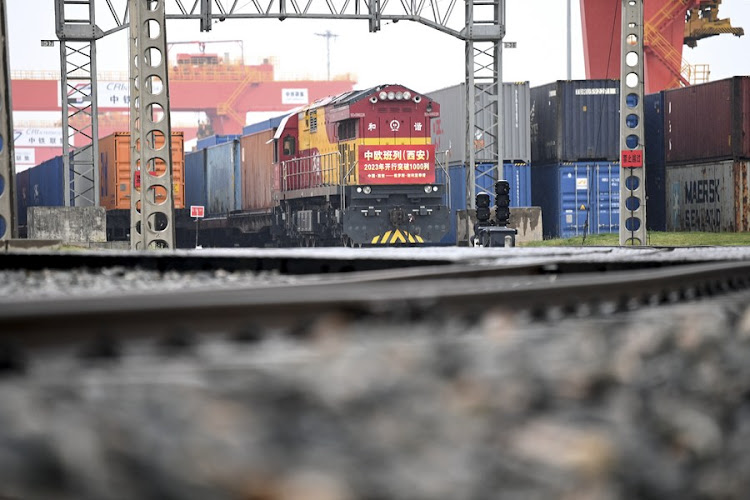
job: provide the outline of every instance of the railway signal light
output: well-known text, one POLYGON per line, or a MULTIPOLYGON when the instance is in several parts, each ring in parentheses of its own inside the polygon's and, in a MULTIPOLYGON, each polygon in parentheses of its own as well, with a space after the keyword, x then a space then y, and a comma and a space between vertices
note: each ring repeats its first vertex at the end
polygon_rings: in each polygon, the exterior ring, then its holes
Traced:
POLYGON ((509 224, 510 216, 510 186, 507 180, 501 180, 495 183, 496 203, 496 221, 498 226, 504 227, 509 224))
POLYGON ((490 209, 490 198, 489 194, 483 193, 476 195, 476 203, 477 217, 478 225, 489 225, 490 223, 491 212, 490 209))

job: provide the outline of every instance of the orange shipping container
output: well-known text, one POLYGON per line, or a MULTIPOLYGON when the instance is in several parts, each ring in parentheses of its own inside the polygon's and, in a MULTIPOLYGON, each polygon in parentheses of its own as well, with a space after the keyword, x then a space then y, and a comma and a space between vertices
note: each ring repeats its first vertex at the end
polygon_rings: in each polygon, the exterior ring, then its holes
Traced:
MULTIPOLYGON (((117 132, 99 140, 100 170, 100 205, 106 209, 130 209, 130 132, 117 132)), ((184 208, 184 137, 183 132, 173 132, 171 144, 172 154, 172 173, 174 208, 179 209, 184 208)), ((157 190, 157 203, 160 194, 157 190)), ((157 139, 157 148, 161 145, 157 139)), ((160 167, 157 163, 157 172, 160 167)))
POLYGON ((243 181, 243 210, 254 210, 269 209, 276 205, 272 197, 272 192, 274 185, 273 152, 273 130, 267 130, 240 137, 242 177, 243 181))

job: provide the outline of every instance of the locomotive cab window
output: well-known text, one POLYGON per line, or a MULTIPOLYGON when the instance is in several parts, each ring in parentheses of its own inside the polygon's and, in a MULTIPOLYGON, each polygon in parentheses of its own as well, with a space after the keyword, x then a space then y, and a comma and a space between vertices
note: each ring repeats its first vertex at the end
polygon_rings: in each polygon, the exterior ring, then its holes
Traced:
POLYGON ((283 143, 283 154, 286 156, 293 156, 296 152, 296 142, 294 136, 289 135, 284 138, 283 143))
POLYGON ((338 136, 339 140, 344 141, 354 139, 357 137, 357 119, 348 119, 339 123, 338 128, 338 136))

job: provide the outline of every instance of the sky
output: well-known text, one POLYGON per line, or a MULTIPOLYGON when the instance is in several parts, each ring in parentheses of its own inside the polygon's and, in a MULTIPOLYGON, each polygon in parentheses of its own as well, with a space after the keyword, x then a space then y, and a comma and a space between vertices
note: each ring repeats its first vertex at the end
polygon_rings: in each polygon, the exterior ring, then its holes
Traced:
MULTIPOLYGON (((465 78, 465 42, 415 22, 384 23, 378 33, 369 33, 366 21, 318 20, 230 20, 215 24, 211 33, 200 33, 197 21, 170 21, 167 25, 168 42, 186 41, 243 40, 244 61, 251 64, 270 56, 276 59, 278 77, 324 79, 326 75, 326 39, 315 34, 329 30, 338 36, 330 42, 332 75, 351 73, 356 76, 358 89, 385 83, 401 83, 419 92, 427 92, 463 82, 465 78)), ((505 81, 529 81, 534 86, 566 78, 566 0, 507 0, 507 32, 505 40, 517 42, 517 48, 504 50, 503 75, 505 81)), ((11 70, 59 70, 59 49, 41 47, 40 39, 55 39, 53 0, 5 0, 8 7, 11 70)), ((696 49, 684 48, 684 57, 689 63, 710 63, 712 80, 743 74, 750 75, 750 0, 724 0, 720 10, 721 17, 731 17, 733 25, 744 27, 749 35, 739 38, 728 35, 702 40, 696 49)), ((97 46, 99 71, 127 72, 127 38, 124 30, 99 40, 97 46)), ((573 0, 572 75, 574 79, 585 78, 580 22, 579 0, 573 0)), ((214 44, 207 47, 206 51, 229 52, 232 57, 239 57, 238 44, 214 44)), ((104 3, 97 4, 97 18, 104 24, 110 16, 104 3)), ((458 2, 456 9, 463 9, 463 2, 458 2)))

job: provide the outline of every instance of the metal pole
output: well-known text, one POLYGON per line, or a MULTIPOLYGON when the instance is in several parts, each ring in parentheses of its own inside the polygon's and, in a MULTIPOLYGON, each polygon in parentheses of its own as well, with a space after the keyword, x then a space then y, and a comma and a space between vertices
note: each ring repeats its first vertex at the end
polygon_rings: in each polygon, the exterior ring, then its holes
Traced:
POLYGON ((5 0, 0 0, 0 38, 2 45, 0 49, 0 105, 3 109, 0 109, 0 241, 9 239, 17 236, 17 221, 15 211, 15 178, 12 117, 11 106, 11 91, 9 67, 7 27, 5 0))
POLYGON ((571 41, 572 35, 572 27, 571 6, 572 0, 567 0, 567 80, 572 80, 572 45, 571 41))
POLYGON ((621 152, 620 175, 620 220, 619 241, 620 245, 638 246, 647 244, 646 215, 646 176, 643 111, 644 83, 643 41, 644 31, 644 0, 622 0, 622 20, 620 106, 620 148, 621 152))

